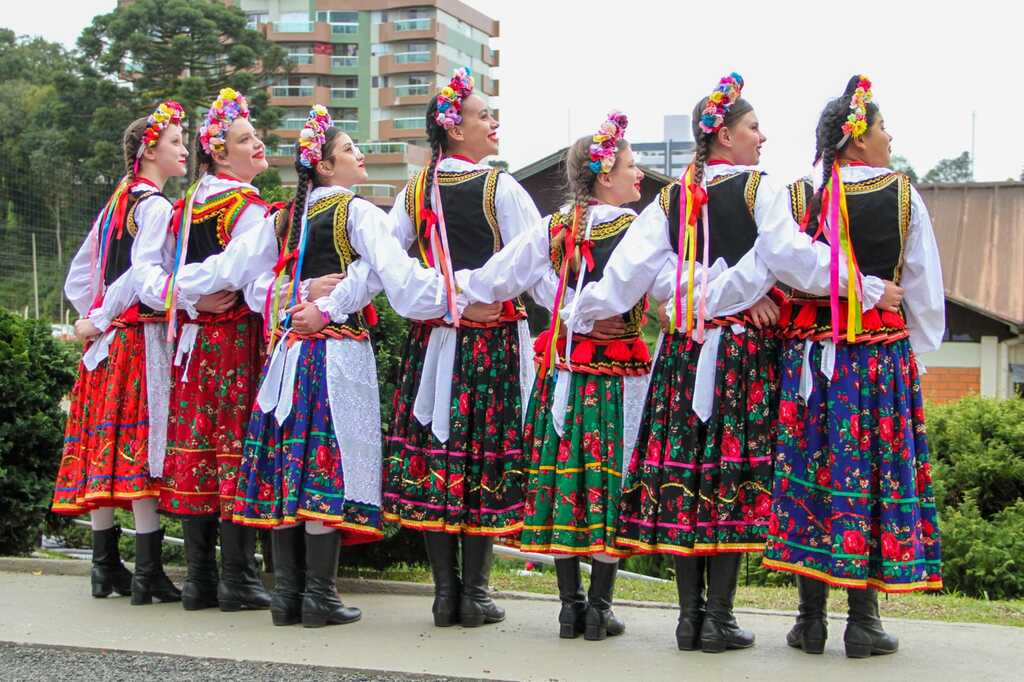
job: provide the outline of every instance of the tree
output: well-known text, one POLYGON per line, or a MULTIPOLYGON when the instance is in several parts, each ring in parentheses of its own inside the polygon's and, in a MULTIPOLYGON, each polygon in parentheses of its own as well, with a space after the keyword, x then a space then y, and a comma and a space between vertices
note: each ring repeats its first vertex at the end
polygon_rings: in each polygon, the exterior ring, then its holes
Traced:
POLYGON ((120 4, 112 13, 96 16, 79 38, 78 45, 86 64, 98 73, 130 84, 140 100, 150 105, 165 99, 174 99, 181 103, 192 121, 199 120, 199 111, 212 101, 220 88, 230 86, 244 93, 250 103, 254 128, 264 131, 276 127, 281 111, 269 106, 267 88, 274 74, 287 71, 286 53, 283 49, 267 40, 263 34, 247 28, 245 15, 239 8, 214 0, 138 0, 131 3, 120 4))
POLYGON ((908 160, 904 156, 896 155, 891 157, 890 166, 893 170, 904 173, 914 184, 918 183, 919 179, 914 169, 908 160))
POLYGON ((921 180, 925 183, 950 183, 969 182, 973 180, 973 169, 969 152, 965 151, 958 156, 954 158, 941 159, 936 164, 921 180))

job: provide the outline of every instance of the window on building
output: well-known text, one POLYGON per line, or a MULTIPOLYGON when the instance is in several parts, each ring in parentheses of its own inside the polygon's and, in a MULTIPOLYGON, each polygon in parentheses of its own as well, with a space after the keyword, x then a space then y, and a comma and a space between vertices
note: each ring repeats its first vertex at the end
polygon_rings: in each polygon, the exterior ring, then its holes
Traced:
POLYGON ((313 46, 310 44, 285 44, 284 48, 287 54, 288 61, 293 64, 313 64, 313 46))
POLYGON ((246 22, 247 28, 255 30, 258 29, 260 25, 269 23, 269 13, 265 12, 251 12, 246 14, 246 22))

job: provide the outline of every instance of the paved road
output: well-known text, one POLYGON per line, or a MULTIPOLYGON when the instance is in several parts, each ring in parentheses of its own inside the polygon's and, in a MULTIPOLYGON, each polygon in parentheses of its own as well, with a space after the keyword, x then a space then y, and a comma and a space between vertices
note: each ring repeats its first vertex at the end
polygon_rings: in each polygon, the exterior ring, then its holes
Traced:
MULTIPOLYGON (((91 599, 85 576, 0 572, 0 641, 94 649, 111 649, 253 662, 246 675, 260 680, 266 663, 310 665, 362 670, 506 680, 573 680, 622 682, 695 679, 858 680, 1024 680, 1024 629, 1007 627, 915 621, 889 621, 888 628, 901 638, 902 650, 894 656, 855 661, 842 656, 842 622, 834 619, 825 656, 809 656, 785 646, 783 636, 792 623, 789 617, 766 614, 741 614, 742 623, 757 632, 758 644, 753 650, 715 655, 679 652, 673 643, 674 611, 627 606, 616 610, 629 626, 625 636, 600 643, 557 639, 554 620, 557 606, 550 601, 504 600, 510 615, 505 623, 476 630, 432 627, 429 596, 373 593, 346 595, 346 601, 364 609, 361 623, 311 630, 298 627, 272 627, 267 612, 225 614, 215 610, 186 613, 177 604, 131 607, 127 598, 91 599)), ((185 658, 171 668, 201 678, 208 662, 185 658)), ((10 678, 5 659, 0 661, 0 678, 10 678)), ((237 679, 242 676, 226 672, 221 679, 237 679)), ((400 679, 393 676, 369 677, 365 679, 400 679)), ((51 652, 60 661, 65 652, 51 652)))

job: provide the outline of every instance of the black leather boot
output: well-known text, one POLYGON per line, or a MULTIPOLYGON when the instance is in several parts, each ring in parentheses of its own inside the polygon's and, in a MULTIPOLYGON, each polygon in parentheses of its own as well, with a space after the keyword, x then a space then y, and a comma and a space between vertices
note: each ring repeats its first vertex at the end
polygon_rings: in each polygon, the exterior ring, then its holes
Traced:
POLYGON ((303 596, 301 617, 303 626, 308 628, 321 627, 327 625, 352 623, 361 619, 361 612, 358 608, 346 607, 342 602, 336 590, 336 579, 339 561, 340 536, 337 531, 324 534, 306 535, 306 589, 303 596))
POLYGON ((700 635, 705 614, 705 586, 706 558, 702 556, 675 556, 676 581, 679 603, 679 618, 676 630, 676 639, 679 650, 690 651, 700 648, 700 635))
POLYGON ((823 654, 827 635, 827 601, 829 589, 827 583, 798 575, 797 582, 799 597, 799 611, 796 623, 787 636, 787 644, 792 647, 801 649, 810 654, 823 654))
POLYGON ((221 611, 232 612, 244 609, 266 609, 270 607, 271 597, 263 585, 255 558, 256 529, 221 519, 220 524, 221 554, 221 578, 217 586, 217 597, 221 611))
POLYGON ((271 534, 271 541, 273 561, 274 587, 271 597, 270 610, 273 624, 279 626, 293 625, 301 622, 303 595, 305 588, 305 529, 301 524, 293 527, 273 530, 271 534))
POLYGON ((165 574, 162 562, 162 543, 164 535, 163 529, 148 534, 136 534, 135 539, 136 549, 135 568, 131 584, 131 605, 142 605, 151 604, 154 598, 162 602, 181 602, 181 592, 165 574))
POLYGON ((475 627, 500 622, 505 619, 505 612, 493 602, 489 594, 489 577, 493 556, 493 539, 487 536, 462 534, 463 588, 459 611, 461 624, 465 627, 475 627))
POLYGON ((118 525, 105 530, 92 532, 93 546, 91 577, 92 596, 96 598, 104 598, 116 591, 119 595, 126 596, 131 594, 132 573, 122 563, 119 552, 118 541, 122 531, 118 525))
POLYGON ((865 658, 874 655, 883 655, 895 653, 898 649, 898 638, 887 633, 883 630, 879 614, 877 591, 871 587, 866 589, 848 589, 848 619, 844 637, 846 656, 852 658, 865 658))
POLYGON ((555 559, 554 563, 561 604, 561 608, 558 618, 560 629, 560 638, 575 638, 585 631, 587 604, 586 597, 583 591, 581 581, 580 558, 576 557, 555 559))
POLYGON ((708 593, 705 618, 702 625, 700 637, 702 651, 709 653, 719 653, 729 649, 740 649, 753 647, 755 639, 753 633, 739 627, 733 613, 733 605, 737 584, 741 553, 724 553, 707 557, 708 577, 708 593))
POLYGON ((218 606, 217 594, 218 572, 216 557, 216 545, 218 525, 217 519, 212 517, 193 517, 182 519, 187 568, 187 574, 182 590, 182 605, 185 610, 199 610, 218 606))
POLYGON ((425 545, 433 576, 435 596, 432 608, 435 627, 447 627, 459 622, 459 610, 462 592, 462 584, 459 576, 458 559, 458 535, 441 532, 424 532, 425 545))
POLYGON ((618 569, 618 562, 608 563, 594 559, 591 563, 591 578, 588 594, 588 603, 585 618, 584 639, 591 641, 597 641, 602 640, 609 636, 621 635, 625 630, 625 625, 612 611, 614 584, 618 569))

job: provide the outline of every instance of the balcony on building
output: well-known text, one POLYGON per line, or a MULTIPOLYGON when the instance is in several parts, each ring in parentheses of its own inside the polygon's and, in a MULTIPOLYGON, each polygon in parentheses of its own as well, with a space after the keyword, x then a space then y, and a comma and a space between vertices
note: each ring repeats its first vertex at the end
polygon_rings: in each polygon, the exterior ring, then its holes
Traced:
POLYGON ((424 83, 416 84, 410 83, 378 88, 379 107, 386 107, 412 105, 424 105, 428 104, 433 94, 431 85, 424 83))
POLYGON ((271 41, 276 43, 299 42, 327 42, 331 40, 331 26, 323 22, 300 21, 279 21, 260 25, 266 32, 266 37, 271 41))
POLYGON ((429 72, 436 73, 448 73, 453 69, 446 69, 450 63, 431 50, 412 50, 414 51, 397 52, 381 55, 379 59, 378 70, 381 75, 392 75, 396 74, 429 72))
POLYGON ((403 116, 379 121, 378 136, 381 140, 423 139, 425 135, 425 114, 420 114, 416 116, 403 116))
POLYGON ((326 103, 330 96, 330 87, 307 84, 275 84, 270 86, 270 102, 271 106, 292 107, 310 107, 315 103, 326 103))
POLYGON ((404 142, 370 142, 360 144, 359 148, 365 156, 367 165, 392 165, 403 164, 419 166, 426 166, 429 162, 431 154, 429 148, 404 142))
POLYGON ((430 17, 419 17, 417 18, 401 19, 389 22, 382 23, 379 28, 379 42, 386 42, 420 40, 444 42, 444 27, 430 17))
POLYGON ((481 45, 481 60, 485 63, 492 67, 496 67, 499 66, 499 57, 500 51, 491 49, 486 45, 481 45))

